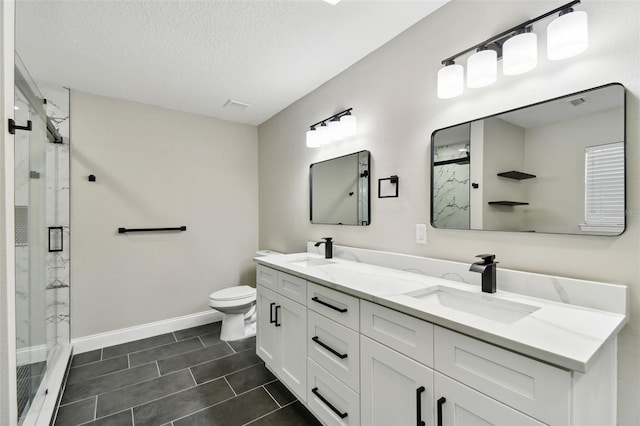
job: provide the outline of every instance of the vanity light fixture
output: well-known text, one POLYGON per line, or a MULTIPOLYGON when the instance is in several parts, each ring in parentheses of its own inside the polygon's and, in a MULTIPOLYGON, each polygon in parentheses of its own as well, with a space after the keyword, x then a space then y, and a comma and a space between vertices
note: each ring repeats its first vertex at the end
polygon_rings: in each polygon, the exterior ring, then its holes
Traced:
POLYGON ((309 148, 314 148, 347 138, 356 135, 357 131, 357 123, 356 116, 352 114, 352 107, 320 121, 310 126, 310 130, 306 131, 306 146, 309 148))
POLYGON ((459 57, 474 51, 467 61, 466 83, 469 88, 486 87, 497 80, 497 60, 503 60, 503 75, 517 75, 531 70, 537 66, 537 35, 533 32, 532 24, 556 14, 560 15, 547 26, 547 54, 550 60, 565 59, 579 54, 588 47, 588 28, 586 11, 573 11, 573 6, 579 4, 581 0, 575 0, 530 20, 515 26, 482 42, 468 48, 442 61, 443 68, 438 71, 437 82, 437 96, 442 99, 454 98, 464 92, 464 67, 453 62, 459 57))

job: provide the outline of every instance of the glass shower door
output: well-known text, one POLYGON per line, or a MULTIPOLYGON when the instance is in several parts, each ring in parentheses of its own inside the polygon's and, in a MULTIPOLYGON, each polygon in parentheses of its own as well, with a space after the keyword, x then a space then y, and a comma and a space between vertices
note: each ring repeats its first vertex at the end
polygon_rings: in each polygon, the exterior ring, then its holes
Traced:
POLYGON ((47 239, 45 223, 46 215, 46 116, 41 105, 34 104, 30 96, 16 85, 15 120, 17 125, 24 126, 31 120, 32 127, 31 131, 17 129, 15 133, 15 185, 16 315, 16 343, 18 407, 19 423, 24 421, 26 413, 30 410, 38 410, 37 404, 43 401, 44 390, 41 385, 47 369, 47 360, 51 351, 47 336, 46 305, 46 265, 47 239))

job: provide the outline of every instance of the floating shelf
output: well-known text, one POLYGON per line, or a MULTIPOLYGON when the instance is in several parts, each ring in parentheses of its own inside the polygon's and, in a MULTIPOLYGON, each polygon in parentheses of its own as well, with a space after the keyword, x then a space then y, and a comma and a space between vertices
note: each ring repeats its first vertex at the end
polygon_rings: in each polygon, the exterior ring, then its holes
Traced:
POLYGON ((526 202, 506 201, 491 201, 487 203, 490 205, 494 205, 511 206, 515 206, 528 205, 530 204, 526 202))
POLYGON ((499 176, 517 180, 522 180, 527 179, 534 178, 537 176, 535 175, 517 171, 509 171, 507 172, 498 173, 497 176, 499 176))

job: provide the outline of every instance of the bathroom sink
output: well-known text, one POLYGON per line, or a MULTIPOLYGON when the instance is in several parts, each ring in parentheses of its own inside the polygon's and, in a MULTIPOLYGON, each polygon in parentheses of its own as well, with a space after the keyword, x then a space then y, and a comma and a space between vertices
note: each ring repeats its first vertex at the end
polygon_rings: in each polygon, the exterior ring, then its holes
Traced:
POLYGON ((307 267, 315 267, 332 264, 337 263, 323 258, 309 257, 301 257, 299 258, 295 258, 287 261, 287 263, 298 266, 307 267))
POLYGON ((539 309, 539 307, 511 301, 500 299, 488 294, 468 292, 461 290, 453 289, 441 286, 404 294, 407 296, 431 305, 437 305, 487 319, 500 322, 507 324, 511 324, 531 314, 539 309))

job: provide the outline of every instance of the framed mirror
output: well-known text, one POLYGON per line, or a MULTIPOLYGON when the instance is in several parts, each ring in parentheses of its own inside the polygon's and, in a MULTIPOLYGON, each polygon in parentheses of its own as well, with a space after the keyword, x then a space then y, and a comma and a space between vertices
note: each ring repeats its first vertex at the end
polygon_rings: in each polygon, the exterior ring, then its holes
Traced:
POLYGON ((370 151, 361 151, 355 153, 316 163, 310 165, 310 222, 316 224, 353 225, 365 226, 370 224, 370 169, 370 151))
POLYGON ((625 90, 621 84, 613 83, 438 130, 431 136, 431 223, 435 228, 552 233, 587 235, 620 235, 625 229, 625 90))

